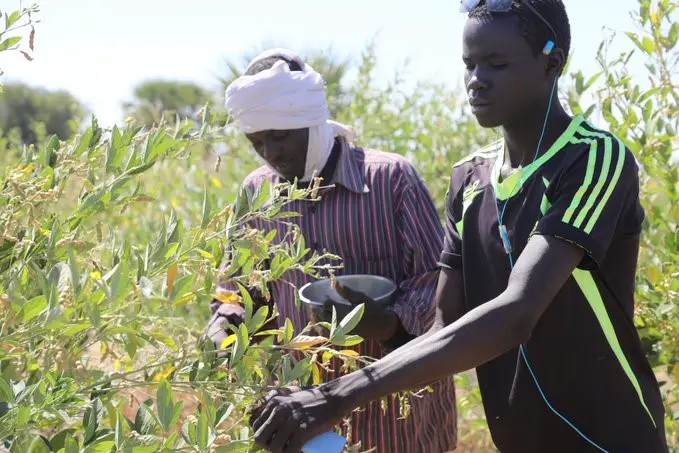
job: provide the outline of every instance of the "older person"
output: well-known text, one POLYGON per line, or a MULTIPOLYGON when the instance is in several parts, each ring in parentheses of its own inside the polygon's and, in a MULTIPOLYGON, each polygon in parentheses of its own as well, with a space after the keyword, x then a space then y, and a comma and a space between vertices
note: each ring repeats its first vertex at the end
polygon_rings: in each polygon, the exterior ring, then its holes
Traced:
MULTIPOLYGON (((296 201, 285 208, 303 215, 292 219, 299 226, 308 247, 338 255, 343 259, 343 273, 380 275, 392 280, 400 287, 395 302, 386 309, 367 303, 363 318, 354 331, 366 339, 355 350, 361 355, 379 359, 390 349, 398 346, 432 328, 435 311, 433 300, 439 274, 437 260, 443 245, 443 231, 430 192, 415 168, 400 155, 353 146, 353 129, 330 120, 323 78, 298 56, 286 49, 274 49, 254 58, 243 76, 232 83, 226 90, 226 107, 266 164, 248 176, 243 184, 254 193, 261 190, 266 180, 275 183, 298 180, 305 184, 320 176, 324 185, 333 185, 323 192, 319 202, 296 201)), ((401 419, 398 397, 388 396, 386 410, 377 402, 370 403, 351 414, 349 426, 342 428, 350 443, 361 442, 361 449, 386 453, 446 452, 455 449, 457 420, 453 379, 449 377, 432 384, 433 392, 411 399, 411 413, 406 419, 401 419)), ((280 314, 279 324, 290 318, 298 331, 308 323, 306 313, 295 305, 295 291, 312 278, 294 270, 284 277, 286 281, 273 284, 271 294, 280 314)), ((214 302, 209 334, 218 346, 225 337, 224 323, 242 323, 243 308, 214 302)), ((252 227, 264 230, 278 228, 278 238, 285 237, 286 226, 257 221, 252 227)), ((340 316, 347 313, 336 305, 340 316)))

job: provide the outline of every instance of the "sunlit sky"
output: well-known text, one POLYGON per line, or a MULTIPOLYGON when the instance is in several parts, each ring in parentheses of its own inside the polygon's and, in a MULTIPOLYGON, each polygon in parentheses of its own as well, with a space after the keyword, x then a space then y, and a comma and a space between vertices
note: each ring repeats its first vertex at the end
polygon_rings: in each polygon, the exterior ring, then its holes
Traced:
MULTIPOLYGON (((418 80, 442 81, 456 88, 461 86, 461 32, 465 17, 458 12, 459 2, 455 0, 345 0, 341 1, 281 0, 195 0, 191 2, 174 0, 45 0, 40 2, 42 22, 37 26, 35 60, 30 63, 18 54, 1 54, 0 67, 6 72, 3 81, 20 81, 37 86, 71 91, 105 126, 122 120, 121 102, 130 99, 135 85, 149 78, 164 78, 196 82, 210 89, 218 89, 217 75, 224 72, 225 59, 239 56, 264 42, 273 42, 300 51, 310 48, 332 46, 338 55, 358 58, 368 41, 376 38, 379 76, 384 81, 407 59, 411 59, 409 69, 404 75, 411 82, 418 80)), ((634 29, 628 12, 637 7, 637 0, 566 0, 573 33, 573 67, 592 74, 597 68, 594 58, 598 44, 604 35, 603 26, 622 32, 634 29)), ((0 0, 0 11, 12 10, 18 8, 19 0, 0 0)))

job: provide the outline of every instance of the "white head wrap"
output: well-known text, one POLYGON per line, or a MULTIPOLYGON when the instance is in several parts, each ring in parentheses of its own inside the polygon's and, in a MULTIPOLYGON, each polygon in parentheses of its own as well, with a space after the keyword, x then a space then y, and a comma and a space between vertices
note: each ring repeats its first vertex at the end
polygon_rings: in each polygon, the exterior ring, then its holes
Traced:
POLYGON ((297 55, 289 50, 277 48, 266 51, 259 55, 249 64, 248 69, 258 62, 269 57, 280 56, 295 62, 301 67, 303 71, 291 71, 286 61, 278 61, 270 69, 262 71, 254 75, 244 75, 235 80, 227 87, 225 95, 225 105, 228 112, 235 120, 239 128, 245 133, 252 133, 264 130, 284 130, 309 128, 309 139, 304 176, 300 179, 307 182, 314 176, 319 174, 325 165, 333 147, 335 136, 342 135, 352 144, 357 136, 352 128, 330 120, 325 86, 322 76, 307 64, 297 55))

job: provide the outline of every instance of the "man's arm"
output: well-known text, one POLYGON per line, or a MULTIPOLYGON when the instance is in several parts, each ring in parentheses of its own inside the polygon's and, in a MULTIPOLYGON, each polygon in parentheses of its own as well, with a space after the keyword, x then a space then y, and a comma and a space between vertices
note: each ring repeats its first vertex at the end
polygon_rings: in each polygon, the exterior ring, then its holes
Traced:
POLYGON ((435 298, 436 311, 433 323, 426 333, 416 338, 390 354, 401 354, 402 350, 416 346, 435 333, 456 321, 463 316, 465 311, 463 278, 461 269, 452 269, 447 267, 443 267, 440 273, 435 298))
POLYGON ((443 246, 443 229, 431 194, 427 186, 414 167, 406 165, 401 176, 404 183, 399 191, 400 197, 396 214, 397 238, 402 243, 403 255, 404 278, 400 283, 401 294, 390 309, 397 317, 398 323, 397 337, 386 343, 393 347, 397 347, 427 332, 435 316, 437 293, 442 282, 437 261, 443 246))
POLYGON ((583 249, 554 237, 536 235, 531 238, 511 273, 507 289, 496 298, 470 311, 448 326, 429 335, 414 347, 408 345, 367 367, 312 389, 286 395, 271 393, 262 405, 254 411, 251 420, 257 443, 274 452, 298 452, 305 442, 317 435, 332 428, 343 416, 354 408, 408 388, 415 388, 450 375, 474 368, 493 359, 528 340, 535 325, 558 292, 585 255, 583 249))
MULTIPOLYGON (((400 267, 403 275, 399 284, 399 292, 392 305, 383 308, 369 302, 366 303, 362 320, 354 330, 358 335, 383 342, 387 350, 398 348, 424 333, 429 329, 435 314, 435 296, 439 274, 439 266, 437 260, 443 246, 443 231, 433 199, 428 188, 413 166, 407 165, 399 165, 392 170, 393 188, 395 201, 394 212, 395 233, 394 240, 398 242, 401 254, 392 258, 399 261, 395 266, 400 267)), ((355 303, 363 303, 367 297, 363 294, 350 292, 348 287, 342 292, 338 286, 338 291, 345 298, 355 303)), ((338 315, 343 318, 351 308, 335 305, 338 315)), ((332 304, 326 307, 326 316, 329 320, 332 313, 332 304)))

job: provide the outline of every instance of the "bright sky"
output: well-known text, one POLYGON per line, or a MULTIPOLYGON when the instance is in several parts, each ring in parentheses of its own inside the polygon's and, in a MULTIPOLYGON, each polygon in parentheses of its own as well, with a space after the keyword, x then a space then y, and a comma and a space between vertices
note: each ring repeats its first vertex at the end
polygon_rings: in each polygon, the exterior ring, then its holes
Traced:
MULTIPOLYGON (((407 79, 443 81, 456 88, 461 86, 461 32, 465 17, 458 12, 459 1, 452 0, 344 0, 340 2, 301 0, 195 0, 191 2, 175 0, 43 0, 41 4, 40 23, 37 30, 35 60, 29 63, 18 54, 1 53, 0 66, 5 71, 4 82, 18 80, 37 86, 70 91, 98 116, 103 126, 122 121, 121 102, 130 100, 133 87, 145 79, 159 77, 194 81, 208 88, 218 88, 216 75, 223 71, 225 58, 236 58, 264 42, 276 42, 296 50, 317 46, 324 48, 330 45, 341 55, 359 57, 369 39, 376 37, 380 77, 389 77, 406 58, 412 59, 407 79)), ((593 73, 597 68, 594 58, 598 44, 603 36, 602 25, 621 32, 633 29, 629 12, 637 7, 637 0, 566 0, 573 34, 573 68, 593 73)), ((17 9, 19 0, 0 0, 0 11, 17 9)))

